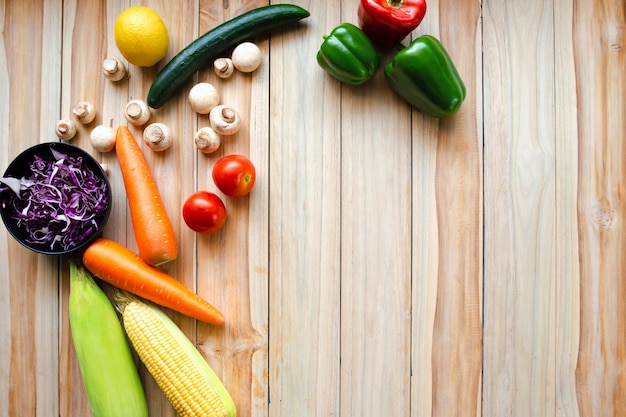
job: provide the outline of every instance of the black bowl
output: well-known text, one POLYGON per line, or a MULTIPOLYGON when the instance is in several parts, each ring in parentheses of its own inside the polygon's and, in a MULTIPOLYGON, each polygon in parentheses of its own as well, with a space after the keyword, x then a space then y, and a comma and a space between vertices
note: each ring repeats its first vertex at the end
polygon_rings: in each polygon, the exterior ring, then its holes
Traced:
POLYGON ((20 243, 27 248, 35 252, 48 255, 62 255, 74 253, 83 249, 99 236, 108 219, 111 208, 111 191, 108 179, 100 164, 86 151, 76 146, 63 142, 44 142, 26 149, 11 162, 5 172, 3 177, 24 178, 32 178, 31 164, 35 161, 36 155, 46 160, 54 159, 52 150, 67 155, 73 155, 82 157, 84 168, 103 181, 107 200, 106 207, 101 209, 95 219, 97 227, 83 236, 81 240, 73 243, 64 248, 59 244, 34 242, 23 223, 21 226, 15 218, 16 209, 8 201, 14 196, 14 192, 9 189, 0 192, 0 213, 3 221, 9 233, 20 243))

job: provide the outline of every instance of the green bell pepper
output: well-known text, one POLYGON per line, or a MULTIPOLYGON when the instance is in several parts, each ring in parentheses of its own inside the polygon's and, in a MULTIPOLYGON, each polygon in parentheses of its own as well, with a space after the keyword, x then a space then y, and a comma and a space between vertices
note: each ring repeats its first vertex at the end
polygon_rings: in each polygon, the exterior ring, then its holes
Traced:
POLYGON ((343 23, 332 30, 329 35, 324 36, 324 40, 317 54, 318 64, 331 75, 342 82, 354 85, 362 84, 371 78, 380 66, 380 58, 374 45, 364 32, 351 23, 343 23))
POLYGON ((444 47, 437 39, 429 35, 423 35, 414 40, 410 45, 400 51, 384 68, 384 74, 391 88, 418 110, 429 116, 437 118, 451 115, 458 111, 466 95, 466 88, 451 59, 444 47))

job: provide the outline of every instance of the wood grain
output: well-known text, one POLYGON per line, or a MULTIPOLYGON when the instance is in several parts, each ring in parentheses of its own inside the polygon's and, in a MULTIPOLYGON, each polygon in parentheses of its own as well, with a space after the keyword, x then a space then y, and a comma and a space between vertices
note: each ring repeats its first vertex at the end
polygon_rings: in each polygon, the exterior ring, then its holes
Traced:
POLYGON ((623 2, 604 2, 593 7, 583 2, 575 2, 572 23, 573 27, 589 26, 598 36, 589 37, 576 30, 573 36, 574 61, 577 85, 578 145, 581 157, 578 162, 578 227, 580 262, 580 335, 576 373, 578 403, 581 415, 616 415, 626 412, 626 374, 623 369, 626 356, 626 312, 623 301, 626 290, 626 283, 623 247, 626 242, 624 224, 625 213, 621 185, 626 171, 625 150, 622 139, 624 132, 624 105, 623 94, 626 89, 623 74, 626 55, 623 50, 626 7, 623 2))
POLYGON ((549 415, 555 412, 555 306, 556 302, 555 251, 555 177, 554 98, 553 94, 544 94, 543 90, 553 91, 555 81, 553 5, 540 2, 523 7, 495 2, 487 2, 488 17, 485 21, 485 119, 485 199, 486 223, 485 248, 485 359, 485 412, 489 415, 549 415), (505 392, 515 393, 499 401, 505 392))
MULTIPOLYGON (((0 240, 2 259, 0 263, 0 299, 1 303, 0 342, 0 415, 19 415, 45 416, 48 409, 58 410, 60 381, 58 367, 60 334, 59 329, 58 260, 41 257, 23 250, 5 231, 0 240)), ((0 89, 2 96, 0 111, 1 134, 0 157, 4 167, 23 149, 38 143, 55 139, 51 133, 58 118, 60 104, 58 100, 61 84, 58 50, 61 43, 60 6, 58 2, 2 2, 0 4, 0 24, 2 28, 0 47, 0 89), (45 28, 47 35, 45 39, 41 35, 45 28)))
POLYGON ((316 18, 306 20, 299 29, 279 31, 270 41, 270 68, 269 209, 269 415, 279 417, 297 415, 338 415, 340 404, 340 373, 341 241, 341 176, 340 87, 327 80, 314 61, 321 37, 340 20, 340 3, 298 2, 316 18))
POLYGON ((480 94, 477 81, 480 77, 480 68, 475 49, 461 46, 456 40, 460 38, 472 39, 476 42, 480 42, 479 25, 479 3, 472 2, 462 9, 458 7, 457 2, 441 1, 439 5, 439 37, 452 56, 466 84, 467 96, 465 106, 452 118, 442 119, 438 133, 435 185, 435 195, 437 210, 439 256, 437 300, 433 333, 433 415, 442 416, 453 414, 459 416, 474 416, 480 409, 480 384, 482 360, 481 292, 482 248, 482 209, 481 198, 482 186, 481 163, 482 158, 479 102, 480 94))
POLYGON ((580 179, 577 172, 579 155, 577 136, 577 120, 571 115, 576 113, 576 74, 574 65, 573 32, 583 29, 573 26, 573 3, 558 1, 554 7, 555 64, 555 73, 560 75, 555 80, 555 142, 556 208, 555 217, 556 233, 555 237, 556 261, 556 382, 555 386, 556 404, 556 416, 580 416, 577 397, 577 383, 575 375, 580 334, 580 291, 579 250, 577 234, 577 189, 580 179))
POLYGON ((484 390, 486 415, 549 415, 555 411, 554 373, 555 341, 555 211, 554 96, 543 93, 542 89, 554 91, 553 5, 540 2, 523 6, 498 2, 486 2, 484 26, 485 66, 485 294, 484 390))
MULTIPOLYGON (((184 91, 154 113, 151 120, 169 124, 177 139, 165 154, 144 149, 178 234, 180 257, 162 268, 219 307, 228 320, 222 329, 168 311, 220 376, 234 398, 240 416, 548 416, 571 417, 626 416, 626 297, 622 181, 626 173, 624 115, 626 6, 622 0, 429 1, 426 17, 410 38, 429 33, 441 39, 467 85, 467 99, 457 115, 439 121, 421 115, 388 88, 382 71, 359 88, 342 84, 318 67, 315 56, 324 36, 342 22, 357 23, 358 0, 337 2, 292 0, 312 13, 307 20, 255 38, 265 57, 258 71, 219 80, 208 65, 184 86, 186 90, 199 80, 216 84, 223 102, 237 108, 244 122, 240 133, 224 139, 218 152, 206 156, 195 149, 192 135, 209 120, 190 111, 184 91), (258 178, 252 194, 242 199, 224 198, 228 212, 227 226, 216 235, 197 235, 186 227, 179 212, 187 196, 200 188, 218 193, 210 173, 217 158, 232 153, 244 153, 256 164, 258 178)), ((177 52, 202 33, 243 12, 272 3, 268 0, 118 1, 36 0, 0 2, 0 170, 27 146, 54 139, 54 124, 80 100, 91 101, 99 112, 94 123, 80 127, 74 142, 108 165, 114 198, 112 213, 103 235, 136 249, 122 180, 114 153, 100 154, 91 149, 87 135, 96 124, 124 125, 123 109, 128 99, 144 98, 158 70, 177 52), (162 16, 171 35, 167 58, 151 69, 129 66, 130 78, 114 84, 100 76, 100 62, 107 57, 122 58, 113 41, 113 25, 119 12, 134 4, 148 5, 162 16)), ((69 291, 67 259, 34 255, 2 231, 0 237, 0 416, 89 416, 89 409, 71 339, 66 309, 69 291)), ((138 362, 152 417, 175 417, 175 412, 143 366, 138 362)), ((391 51, 380 53, 383 65, 394 56, 391 51)), ((140 142, 142 128, 131 128, 140 142)))
MULTIPOLYGON (((270 118, 268 105, 269 81, 268 37, 264 36, 256 39, 266 58, 259 69, 253 74, 234 73, 232 77, 222 80, 216 76, 210 65, 198 74, 197 81, 211 82, 220 92, 221 102, 235 108, 243 119, 241 131, 231 137, 224 136, 219 150, 209 155, 197 154, 198 170, 196 189, 205 189, 219 193, 211 178, 212 165, 222 156, 235 153, 247 155, 255 164, 259 178, 251 195, 240 199, 226 198, 227 223, 221 235, 197 236, 197 290, 208 298, 216 301, 228 319, 224 329, 198 328, 198 342, 230 391, 241 415, 267 415, 268 337, 268 258, 267 227, 268 205, 268 122, 270 118)), ((268 4, 262 1, 251 2, 230 1, 226 10, 220 2, 206 1, 200 3, 199 33, 204 33, 222 22, 254 8, 268 4)), ((197 116, 197 127, 209 125, 207 116, 197 116)), ((185 136, 192 137, 193 131, 185 136)))

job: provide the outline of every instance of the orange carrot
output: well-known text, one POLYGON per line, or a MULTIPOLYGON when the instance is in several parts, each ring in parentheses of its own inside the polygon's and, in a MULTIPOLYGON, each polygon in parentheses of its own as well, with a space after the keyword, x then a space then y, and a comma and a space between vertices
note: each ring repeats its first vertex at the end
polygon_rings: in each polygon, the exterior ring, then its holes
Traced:
POLYGON ((175 233, 160 195, 158 188, 148 164, 135 138, 126 126, 119 126, 117 130, 115 147, 125 186, 131 219, 140 256, 148 263, 152 265, 158 265, 175 259, 178 254, 178 245, 175 233))
POLYGON ((202 321, 221 326, 224 322, 223 314, 204 299, 193 292, 180 282, 163 271, 147 263, 138 255, 124 246, 114 241, 99 237, 85 251, 83 255, 83 265, 94 275, 114 286, 144 298, 162 306, 202 321))

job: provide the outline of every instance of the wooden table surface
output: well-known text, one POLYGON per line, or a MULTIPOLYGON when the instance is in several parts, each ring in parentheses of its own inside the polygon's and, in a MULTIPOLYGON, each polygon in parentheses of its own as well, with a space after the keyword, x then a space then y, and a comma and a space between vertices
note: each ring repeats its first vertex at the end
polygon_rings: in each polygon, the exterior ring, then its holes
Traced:
MULTIPOLYGON (((626 416, 626 211, 623 182, 626 172, 625 2, 621 0, 482 0, 429 0, 426 18, 412 36, 428 33, 437 36, 447 48, 467 86, 467 98, 458 114, 442 121, 422 116, 391 92, 381 72, 360 88, 342 85, 317 66, 315 56, 324 35, 341 22, 356 22, 357 1, 293 1, 312 12, 304 22, 256 39, 265 54, 260 70, 221 81, 207 68, 188 84, 206 80, 217 85, 223 101, 236 107, 243 116, 243 129, 211 156, 196 152, 192 134, 208 120, 191 111, 184 92, 153 113, 153 119, 171 126, 177 141, 163 155, 144 149, 179 237, 180 257, 162 268, 223 310, 227 323, 219 329, 177 314, 171 314, 219 374, 235 400, 239 416, 626 416), (249 198, 225 200, 229 216, 225 228, 217 235, 196 235, 182 222, 181 205, 194 190, 216 190, 209 171, 219 156, 236 152, 248 155, 257 167, 258 181, 249 198)), ((100 154, 89 147, 88 134, 96 124, 124 125, 123 108, 129 99, 144 99, 159 68, 190 41, 225 20, 269 2, 258 0, 146 0, 140 1, 0 0, 0 168, 28 146, 55 139, 54 126, 80 100, 92 101, 98 113, 95 123, 80 128, 74 142, 108 165, 115 203, 103 235, 136 249, 121 176, 114 153, 100 154), (171 42, 166 59, 153 68, 130 67, 130 79, 114 84, 100 75, 101 60, 120 56, 113 41, 113 21, 124 8, 140 3, 156 9, 168 26, 171 42)), ((85 416, 90 415, 69 331, 67 308, 69 288, 67 259, 34 254, 13 241, 2 224, 0 236, 0 416, 85 416)), ((144 368, 140 368, 152 417, 176 415, 144 368)))

